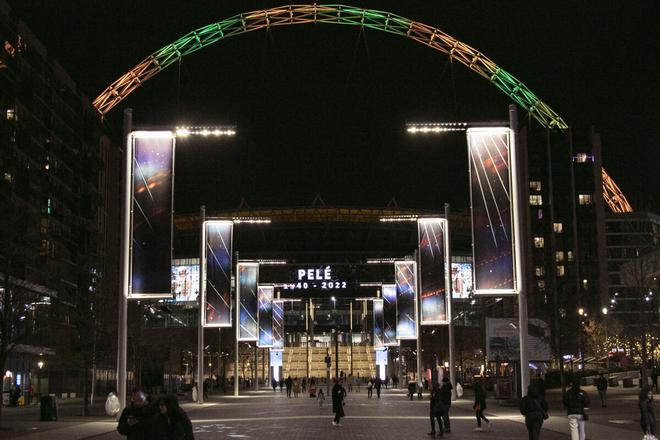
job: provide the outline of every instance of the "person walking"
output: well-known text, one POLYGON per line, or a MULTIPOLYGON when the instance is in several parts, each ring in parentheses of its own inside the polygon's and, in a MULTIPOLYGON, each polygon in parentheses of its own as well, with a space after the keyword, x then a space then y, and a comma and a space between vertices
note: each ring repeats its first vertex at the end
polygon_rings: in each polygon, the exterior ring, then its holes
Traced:
POLYGON ((440 394, 440 398, 443 404, 441 416, 443 420, 444 432, 449 433, 451 432, 450 424, 449 411, 452 401, 452 390, 453 388, 448 377, 443 377, 439 392, 440 394))
POLYGON ((548 406, 546 401, 538 389, 535 385, 530 385, 528 388, 528 394, 520 401, 520 412, 525 418, 525 424, 528 432, 529 440, 539 440, 541 428, 544 420, 548 418, 548 406))
POLYGON ((301 391, 300 382, 298 378, 294 378, 292 387, 293 389, 293 393, 295 398, 298 398, 301 391))
POLYGON ((276 392, 277 384, 278 386, 278 381, 274 378, 273 377, 271 381, 271 385, 272 387, 274 392, 276 392))
POLYGON ((486 422, 486 426, 485 431, 487 432, 491 430, 492 426, 491 422, 487 419, 483 413, 487 407, 486 404, 486 391, 481 381, 477 381, 479 382, 475 382, 474 388, 475 396, 475 401, 473 407, 474 408, 477 421, 477 426, 473 431, 480 432, 484 431, 481 425, 482 420, 486 422))
POLYGON ((123 410, 118 422, 117 430, 121 435, 126 436, 127 440, 144 440, 151 439, 154 428, 154 423, 157 412, 157 408, 152 402, 145 390, 141 388, 135 388, 132 393, 130 405, 123 410))
POLYGON ((377 399, 380 399, 381 390, 382 384, 383 383, 381 378, 378 375, 375 379, 374 384, 375 390, 376 388, 377 399))
POLYGON ((409 380, 408 385, 408 395, 411 401, 412 401, 416 390, 416 384, 414 380, 409 380))
POLYGON ((607 393, 608 383, 607 379, 602 372, 598 378, 597 377, 596 384, 597 390, 600 398, 602 408, 607 407, 607 393))
POLYGON ((320 410, 321 409, 325 400, 325 396, 323 391, 320 387, 317 395, 317 399, 320 410))
POLYGON ((168 395, 158 400, 158 414, 156 419, 155 436, 150 438, 161 440, 194 440, 193 429, 191 421, 185 412, 179 405, 178 399, 173 395, 168 395))
POLYGON ((429 398, 430 398, 430 414, 431 430, 428 434, 429 436, 434 437, 436 436, 435 423, 437 419, 438 426, 438 436, 443 436, 444 432, 442 414, 444 405, 442 401, 440 387, 438 383, 434 381, 432 388, 429 398))
POLYGON ((344 400, 346 396, 346 390, 342 387, 342 378, 337 378, 331 392, 332 394, 332 402, 333 412, 335 415, 333 422, 333 426, 341 426, 340 421, 341 417, 345 417, 344 408, 344 400))
POLYGON ((286 380, 285 378, 285 382, 287 397, 291 398, 291 393, 292 389, 293 381, 291 378, 291 376, 288 376, 286 380))
POLYGON ((585 423, 588 419, 585 409, 590 403, 589 397, 585 391, 580 388, 580 379, 573 379, 571 390, 568 390, 563 398, 563 403, 566 408, 569 425, 571 432, 571 440, 585 440, 586 436, 585 423))
POLYGON ((640 425, 645 436, 651 435, 656 436, 656 419, 654 409, 652 388, 648 386, 644 386, 639 395, 638 406, 640 410, 640 425))
POLYGON ((368 397, 368 398, 372 398, 373 392, 373 386, 374 382, 372 378, 370 378, 367 385, 368 397))

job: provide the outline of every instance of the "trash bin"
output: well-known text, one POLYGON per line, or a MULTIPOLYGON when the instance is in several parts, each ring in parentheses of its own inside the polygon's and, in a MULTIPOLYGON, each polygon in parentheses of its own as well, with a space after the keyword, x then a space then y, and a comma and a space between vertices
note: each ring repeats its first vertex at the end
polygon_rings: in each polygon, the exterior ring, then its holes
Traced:
POLYGON ((42 396, 40 402, 40 421, 56 421, 58 417, 57 416, 57 408, 56 401, 55 397, 51 396, 42 396))

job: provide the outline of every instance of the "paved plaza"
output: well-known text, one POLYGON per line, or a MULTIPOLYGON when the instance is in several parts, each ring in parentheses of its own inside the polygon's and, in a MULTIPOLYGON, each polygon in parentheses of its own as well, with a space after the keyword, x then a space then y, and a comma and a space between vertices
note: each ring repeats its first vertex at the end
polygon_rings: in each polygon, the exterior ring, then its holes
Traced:
MULTIPOLYGON (((426 439, 430 426, 428 419, 428 395, 422 400, 409 400, 403 390, 384 390, 381 399, 368 399, 364 387, 360 393, 349 393, 345 408, 347 417, 343 419, 341 427, 332 427, 331 405, 328 398, 321 409, 315 400, 303 395, 298 398, 287 398, 285 392, 273 391, 247 392, 240 397, 213 395, 206 404, 186 403, 182 404, 193 421, 196 439, 251 439, 270 438, 278 440, 293 439, 426 439)), ((124 438, 115 431, 116 423, 112 418, 99 415, 84 418, 74 415, 80 409, 79 403, 60 404, 60 420, 56 422, 38 422, 38 408, 3 408, 3 420, 0 438, 29 440, 44 439, 54 440, 67 439, 119 440, 124 438)), ((637 389, 611 389, 607 408, 601 408, 594 387, 586 387, 593 401, 587 428, 587 439, 640 439, 641 433, 638 423, 639 417, 636 405, 637 389)), ((474 432, 475 421, 470 394, 451 405, 452 432, 444 437, 457 440, 485 438, 502 439, 526 439, 527 435, 522 419, 516 407, 509 407, 489 399, 486 414, 493 423, 492 432, 474 432)), ((570 438, 565 414, 559 403, 559 391, 553 390, 548 393, 551 418, 545 422, 541 438, 547 440, 570 438)), ((99 405, 93 410, 100 414, 103 408, 99 405)))

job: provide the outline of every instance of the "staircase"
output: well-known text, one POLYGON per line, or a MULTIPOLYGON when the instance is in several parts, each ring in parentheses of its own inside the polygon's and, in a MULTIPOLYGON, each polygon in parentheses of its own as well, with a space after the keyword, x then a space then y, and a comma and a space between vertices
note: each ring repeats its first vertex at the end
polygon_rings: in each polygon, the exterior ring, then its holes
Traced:
MULTIPOLYGON (((283 377, 307 377, 307 347, 285 347, 284 352, 283 373, 283 377)), ((373 346, 362 346, 354 345, 352 351, 353 367, 352 374, 363 378, 370 377, 375 377, 376 371, 373 356, 373 346)), ((309 347, 309 377, 325 378, 327 373, 325 361, 326 353, 329 351, 332 360, 331 371, 331 376, 335 377, 335 359, 334 346, 329 350, 324 347, 309 347)), ((340 346, 338 353, 338 369, 346 375, 350 375, 350 364, 351 354, 348 346, 340 346)))

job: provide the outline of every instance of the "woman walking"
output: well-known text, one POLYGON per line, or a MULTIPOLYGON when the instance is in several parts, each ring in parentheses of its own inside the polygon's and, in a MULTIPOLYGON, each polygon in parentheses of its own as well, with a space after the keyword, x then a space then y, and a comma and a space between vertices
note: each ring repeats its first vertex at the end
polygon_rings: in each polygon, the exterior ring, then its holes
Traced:
POLYGON ((486 426, 485 431, 490 431, 492 426, 491 422, 484 416, 483 412, 487 408, 486 403, 486 392, 481 381, 477 381, 479 382, 475 382, 474 388, 475 394, 475 402, 473 406, 476 415, 477 421, 477 427, 473 430, 479 432, 484 431, 481 425, 481 420, 484 420, 486 422, 486 426))
POLYGON ((541 428, 544 420, 548 418, 548 406, 546 401, 534 385, 530 385, 528 388, 528 394, 521 400, 520 407, 520 412, 525 418, 525 424, 528 431, 529 440, 539 440, 541 428))
POLYGON ((645 439, 648 435, 656 436, 656 419, 654 410, 652 388, 646 385, 640 392, 638 406, 640 410, 640 416, 641 414, 640 423, 641 427, 645 435, 645 439))
POLYGON ((341 426, 340 421, 341 417, 345 416, 343 408, 344 404, 344 400, 346 395, 346 391, 341 384, 343 379, 337 378, 331 392, 332 396, 332 408, 335 415, 333 422, 333 426, 341 426))
POLYGON ((431 430, 428 434, 429 436, 434 437, 436 436, 435 423, 437 419, 438 429, 437 436, 443 436, 444 432, 442 415, 443 411, 444 403, 443 403, 439 384, 436 382, 434 382, 430 396, 430 414, 431 430))
POLYGON ((157 436, 155 437, 159 440, 194 440, 192 423, 182 408, 180 408, 177 398, 173 395, 168 395, 158 401, 158 407, 159 411, 156 426, 157 436))

